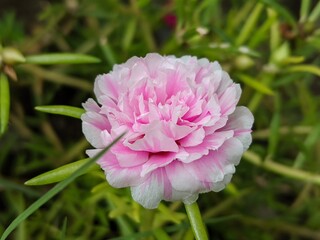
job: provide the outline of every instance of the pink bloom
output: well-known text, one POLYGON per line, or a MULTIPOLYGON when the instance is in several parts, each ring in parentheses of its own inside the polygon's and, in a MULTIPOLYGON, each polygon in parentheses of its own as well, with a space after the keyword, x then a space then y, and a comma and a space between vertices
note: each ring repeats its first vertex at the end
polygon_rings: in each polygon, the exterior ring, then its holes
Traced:
POLYGON ((222 190, 229 183, 243 152, 247 150, 251 142, 251 129, 254 119, 250 111, 245 107, 236 107, 241 94, 241 87, 232 81, 227 73, 223 71, 218 63, 189 56, 179 58, 152 53, 143 58, 133 57, 123 64, 115 65, 110 73, 97 76, 94 89, 99 105, 91 98, 84 105, 86 113, 82 115, 83 131, 86 137, 95 149, 86 152, 91 158, 120 134, 126 131, 128 133, 117 144, 97 162, 105 172, 107 180, 115 188, 130 187, 133 199, 147 208, 156 208, 161 200, 173 201, 181 200, 185 203, 192 203, 197 200, 199 193, 222 190))

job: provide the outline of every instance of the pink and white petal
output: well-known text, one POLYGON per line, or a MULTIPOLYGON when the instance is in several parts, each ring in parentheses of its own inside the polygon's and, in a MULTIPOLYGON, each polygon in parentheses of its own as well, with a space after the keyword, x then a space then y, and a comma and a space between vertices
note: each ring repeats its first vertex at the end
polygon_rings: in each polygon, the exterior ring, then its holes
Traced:
POLYGON ((162 122, 162 125, 164 133, 169 137, 175 139, 173 140, 178 140, 183 138, 192 132, 195 128, 193 127, 181 125, 178 125, 171 122, 162 122))
POLYGON ((81 119, 83 122, 87 122, 90 123, 95 126, 95 127, 100 129, 103 130, 103 129, 110 130, 111 126, 109 121, 106 116, 93 111, 88 111, 81 115, 81 119))
POLYGON ((243 153, 244 152, 242 143, 236 138, 231 138, 224 142, 224 144, 218 149, 216 153, 216 157, 217 161, 221 163, 223 165, 233 164, 234 165, 238 165, 240 161, 241 157, 243 153))
POLYGON ((91 158, 92 158, 99 153, 102 149, 88 149, 87 151, 86 149, 86 154, 91 158))
POLYGON ((179 148, 174 139, 168 137, 164 134, 162 129, 151 127, 150 131, 146 133, 144 137, 140 139, 137 140, 133 143, 126 142, 125 145, 129 147, 131 149, 137 151, 146 151, 154 153, 155 152, 178 152, 179 148))
POLYGON ((165 189, 165 180, 161 170, 160 169, 158 174, 157 170, 153 172, 145 179, 145 181, 144 182, 136 186, 132 186, 131 189, 131 193, 134 200, 139 203, 144 207, 148 209, 153 209, 157 207, 162 199, 164 199, 165 189))
POLYGON ((98 148, 103 148, 105 147, 110 143, 105 141, 108 139, 108 132, 107 130, 103 130, 88 122, 83 121, 82 124, 82 130, 86 138, 93 147, 98 148))
POLYGON ((212 150, 216 150, 220 148, 219 147, 223 145, 223 144, 226 140, 232 138, 234 134, 233 130, 226 130, 228 131, 215 132, 212 134, 205 137, 204 141, 208 147, 208 148, 212 150))
POLYGON ((178 191, 183 192, 196 193, 201 186, 199 180, 195 178, 190 174, 184 166, 188 164, 185 164, 179 161, 175 161, 165 167, 165 169, 169 180, 173 188, 178 191))
POLYGON ((198 198, 198 191, 197 193, 193 193, 186 191, 187 192, 179 191, 171 187, 172 192, 171 195, 171 196, 163 198, 165 199, 163 200, 170 201, 182 201, 187 204, 191 204, 195 202, 198 198))
MULTIPOLYGON (((224 179, 222 181, 218 182, 217 182, 213 184, 212 185, 209 191, 219 192, 220 191, 224 189, 229 182, 230 184, 231 179, 233 175, 234 174, 230 173, 224 175, 224 179)), ((203 193, 208 192, 206 188, 205 191, 200 192, 203 193)))
MULTIPOLYGON (((105 172, 107 181, 108 181, 110 185, 114 187, 119 188, 138 185, 142 183, 145 179, 145 178, 140 176, 141 174, 141 165, 138 166, 125 168, 120 166, 116 155, 115 155, 110 151, 109 151, 101 157, 97 162, 105 172)), ((89 151, 88 154, 92 154, 89 151)))
POLYGON ((238 133, 240 132, 236 132, 236 136, 235 136, 243 145, 243 151, 246 151, 248 149, 252 142, 252 138, 251 131, 248 130, 247 132, 241 132, 241 134, 238 133))
POLYGON ((222 116, 222 118, 221 116, 217 122, 216 120, 216 123, 214 125, 210 126, 206 126, 204 127, 206 134, 206 135, 210 135, 212 134, 219 129, 223 128, 226 124, 228 120, 228 117, 226 116, 222 116))
POLYGON ((200 158, 204 155, 207 155, 209 152, 209 146, 206 142, 202 142, 202 143, 196 146, 192 147, 187 147, 185 148, 181 146, 180 148, 180 152, 182 152, 182 148, 184 153, 185 152, 189 155, 183 155, 186 157, 177 159, 185 163, 189 163, 196 160, 200 158))
POLYGON ((228 115, 232 113, 235 109, 236 108, 236 104, 238 103, 241 92, 241 88, 240 88, 239 84, 233 84, 225 90, 219 98, 219 102, 221 109, 221 114, 224 115, 228 115))
POLYGON ((214 74, 216 74, 216 72, 220 72, 221 76, 220 74, 219 84, 218 88, 214 88, 216 89, 216 93, 219 95, 220 95, 229 87, 233 84, 234 84, 229 75, 227 72, 220 70, 222 71, 215 71, 214 74))
POLYGON ((82 104, 83 108, 87 111, 91 111, 99 113, 100 111, 100 106, 91 98, 89 98, 86 102, 82 104))
POLYGON ((147 162, 149 158, 149 153, 144 151, 134 151, 123 145, 124 144, 119 143, 112 147, 111 151, 114 153, 118 161, 120 167, 128 168, 129 167, 134 167, 140 165, 141 165, 147 162))
POLYGON ((156 153, 151 155, 149 158, 149 160, 143 164, 142 169, 141 176, 144 176, 149 173, 155 170, 156 169, 163 167, 169 164, 175 159, 176 155, 176 153, 168 152, 159 152, 161 153, 156 153))
POLYGON ((253 114, 252 114, 248 108, 241 106, 239 107, 237 107, 233 113, 229 115, 228 121, 226 125, 223 129, 230 130, 228 129, 237 130, 250 130, 252 127, 254 120, 253 114))
POLYGON ((188 112, 183 116, 184 119, 188 119, 193 118, 196 116, 197 116, 201 114, 203 110, 202 108, 204 101, 203 99, 199 100, 194 104, 195 105, 189 106, 190 107, 188 112))
POLYGON ((235 111, 229 117, 229 119, 225 127, 223 127, 223 130, 227 130, 231 129, 234 130, 234 136, 239 139, 242 143, 244 148, 244 151, 247 150, 250 145, 252 141, 251 130, 254 120, 254 118, 252 114, 248 108, 244 107, 237 107, 235 111))
POLYGON ((200 128, 192 132, 187 136, 180 140, 179 141, 180 145, 184 147, 191 147, 196 146, 203 142, 203 141, 205 137, 205 130, 202 128, 200 128))
POLYGON ((212 116, 219 116, 220 118, 221 112, 221 105, 218 98, 216 94, 214 94, 209 100, 206 105, 206 107, 212 116))
POLYGON ((149 75, 153 78, 157 77, 157 75, 159 71, 159 67, 160 67, 165 63, 165 59, 160 55, 156 53, 150 53, 148 54, 147 54, 143 60, 143 61, 146 66, 148 70, 149 75))
POLYGON ((210 183, 214 183, 222 181, 224 177, 224 167, 223 163, 218 162, 217 156, 215 151, 210 151, 208 155, 202 157, 202 158, 188 164, 185 164, 184 168, 185 166, 186 175, 192 176, 195 179, 201 183, 201 185, 199 189, 205 188, 209 188, 211 187, 210 183))
POLYGON ((120 86, 118 81, 117 80, 112 72, 110 73, 96 76, 94 87, 94 92, 98 100, 99 100, 102 95, 106 95, 115 100, 118 98, 119 94, 119 90, 120 86))
POLYGON ((212 151, 207 155, 196 161, 184 165, 185 169, 191 176, 201 182, 201 188, 199 188, 199 192, 206 192, 211 190, 215 191, 219 191, 223 189, 226 184, 230 180, 227 176, 231 176, 235 171, 234 165, 238 164, 243 153, 242 149, 242 145, 239 140, 234 138, 227 141, 226 142, 223 149, 216 151, 212 151))

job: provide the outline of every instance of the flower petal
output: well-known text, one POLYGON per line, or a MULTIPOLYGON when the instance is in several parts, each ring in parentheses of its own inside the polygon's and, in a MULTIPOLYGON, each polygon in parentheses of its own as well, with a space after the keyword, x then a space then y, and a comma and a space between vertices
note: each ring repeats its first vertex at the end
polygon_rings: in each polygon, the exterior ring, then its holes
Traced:
POLYGON ((254 118, 252 114, 247 107, 237 107, 234 112, 230 115, 228 121, 226 125, 222 130, 227 130, 231 129, 234 130, 235 136, 237 138, 242 142, 244 149, 244 151, 247 150, 252 141, 251 130, 254 120, 254 118))
MULTIPOLYGON (((131 191, 133 199, 144 207, 148 209, 153 209, 157 207, 160 202, 164 197, 165 189, 165 180, 161 170, 159 171, 156 170, 142 183, 136 186, 131 187, 131 191)), ((170 189, 170 186, 166 187, 170 189)))
MULTIPOLYGON (((118 188, 138 185, 145 181, 145 177, 140 177, 142 168, 141 165, 136 166, 132 167, 124 167, 120 166, 117 157, 110 151, 107 152, 107 153, 100 158, 97 162, 105 172, 106 174, 106 178, 110 185, 111 185, 118 188)), ((92 152, 88 151, 87 150, 87 154, 90 156, 92 152)), ((145 176, 148 177, 148 175, 145 176)))
POLYGON ((191 133, 187 136, 179 141, 180 145, 184 147, 187 147, 196 146, 203 142, 203 141, 205 137, 205 130, 203 128, 199 128, 191 133))

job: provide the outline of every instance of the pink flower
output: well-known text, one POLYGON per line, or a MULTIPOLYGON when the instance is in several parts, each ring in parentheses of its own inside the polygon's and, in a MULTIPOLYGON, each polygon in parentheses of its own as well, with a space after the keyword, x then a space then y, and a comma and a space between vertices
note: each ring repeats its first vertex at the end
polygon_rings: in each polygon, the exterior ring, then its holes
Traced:
POLYGON ((84 105, 86 113, 82 115, 83 131, 87 139, 95 149, 86 152, 91 158, 120 134, 126 131, 127 133, 112 149, 99 159, 98 163, 105 172, 107 180, 115 188, 131 187, 132 198, 146 208, 156 208, 161 200, 173 201, 181 200, 185 203, 192 203, 197 200, 199 193, 222 190, 229 183, 243 152, 247 150, 251 142, 251 129, 254 119, 250 111, 245 107, 236 107, 241 94, 241 88, 231 80, 228 74, 221 69, 219 63, 188 56, 179 58, 152 53, 143 58, 133 57, 123 64, 115 65, 110 73, 97 76, 94 89, 99 105, 91 98, 84 105))

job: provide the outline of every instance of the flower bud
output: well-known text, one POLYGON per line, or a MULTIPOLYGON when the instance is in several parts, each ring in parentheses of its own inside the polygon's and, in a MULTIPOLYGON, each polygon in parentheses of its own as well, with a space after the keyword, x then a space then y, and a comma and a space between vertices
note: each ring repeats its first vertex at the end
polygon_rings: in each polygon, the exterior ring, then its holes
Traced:
MULTIPOLYGON (((5 49, 4 47, 1 53, 2 62, 5 64, 11 65, 15 65, 16 64, 25 62, 25 58, 24 57, 17 49, 10 47, 6 47, 5 49)), ((1 62, 1 58, 0 60, 1 62)))
POLYGON ((240 56, 236 57, 234 63, 237 69, 244 70, 249 68, 253 66, 254 64, 254 62, 249 56, 245 55, 238 55, 240 56))
POLYGON ((273 53, 271 57, 271 60, 274 64, 279 65, 283 65, 284 61, 290 56, 290 48, 288 43, 286 42, 283 43, 283 44, 276 49, 273 53))

